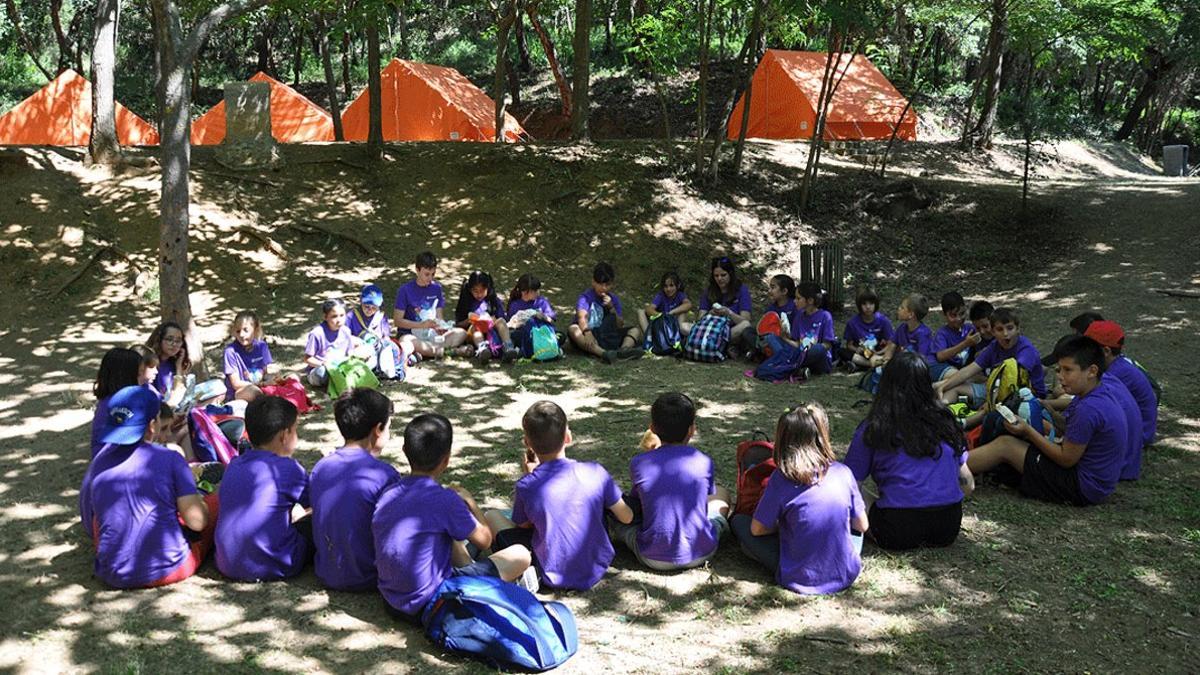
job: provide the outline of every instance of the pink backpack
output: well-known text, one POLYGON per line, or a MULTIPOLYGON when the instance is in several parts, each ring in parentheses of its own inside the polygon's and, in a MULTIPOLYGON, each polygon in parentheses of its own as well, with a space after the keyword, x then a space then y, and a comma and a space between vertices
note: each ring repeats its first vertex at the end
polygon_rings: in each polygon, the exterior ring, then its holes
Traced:
POLYGON ((239 453, 220 428, 215 420, 203 408, 193 408, 188 415, 189 430, 192 443, 192 447, 197 462, 219 462, 224 465, 228 465, 239 453))

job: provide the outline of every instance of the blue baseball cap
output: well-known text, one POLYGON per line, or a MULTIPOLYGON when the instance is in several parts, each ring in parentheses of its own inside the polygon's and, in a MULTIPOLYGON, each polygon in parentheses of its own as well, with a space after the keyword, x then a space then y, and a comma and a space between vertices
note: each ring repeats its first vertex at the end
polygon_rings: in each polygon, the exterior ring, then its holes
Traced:
POLYGON ((141 441, 150 422, 158 416, 161 400, 154 391, 144 385, 134 385, 123 388, 114 394, 108 401, 108 412, 100 436, 101 442, 110 444, 125 445, 135 444, 141 441))
POLYGON ((381 306, 383 302, 383 293, 381 288, 375 284, 370 284, 363 287, 361 294, 361 302, 368 305, 381 306))

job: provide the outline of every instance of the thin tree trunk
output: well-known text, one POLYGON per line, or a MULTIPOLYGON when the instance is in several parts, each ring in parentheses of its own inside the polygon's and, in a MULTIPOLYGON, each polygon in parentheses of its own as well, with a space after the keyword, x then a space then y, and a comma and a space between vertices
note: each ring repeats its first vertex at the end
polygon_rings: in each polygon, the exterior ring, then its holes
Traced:
POLYGON ((342 42, 341 60, 342 72, 342 82, 344 97, 348 102, 352 96, 351 69, 349 60, 351 55, 351 43, 349 31, 343 33, 342 42))
POLYGON ((301 72, 303 67, 303 57, 304 29, 299 21, 295 21, 293 27, 293 40, 292 87, 300 85, 301 72))
MULTIPOLYGON (((818 99, 817 115, 808 158, 802 182, 799 207, 802 212, 807 209, 811 199, 812 187, 816 178, 821 151, 824 143, 824 131, 829 106, 841 80, 837 75, 837 71, 841 66, 842 46, 844 42, 844 37, 831 27, 827 60, 818 99)), ((852 53, 851 60, 856 56, 852 53)), ((849 70, 849 63, 845 69, 849 70)))
POLYGON ((993 15, 989 38, 989 47, 985 70, 987 77, 984 102, 977 129, 978 135, 975 144, 977 148, 991 148, 1002 81, 1005 45, 1007 40, 1007 13, 1009 0, 993 0, 993 15))
POLYGON ((532 69, 531 58, 529 52, 524 29, 524 21, 521 12, 518 11, 515 18, 515 29, 516 43, 518 51, 518 68, 523 73, 529 73, 532 69))
POLYGON ((700 29, 699 70, 697 112, 697 121, 695 155, 695 176, 697 181, 703 180, 705 167, 704 158, 704 141, 707 134, 707 94, 709 74, 709 48, 715 0, 698 0, 701 24, 700 29))
POLYGON ((405 10, 406 0, 400 0, 397 4, 398 15, 397 16, 397 21, 399 29, 401 44, 401 57, 405 59, 411 58, 410 42, 407 15, 405 10))
POLYGON ((317 30, 318 44, 324 72, 327 98, 334 129, 335 140, 341 142, 345 140, 338 98, 337 83, 330 52, 330 43, 325 18, 318 14, 317 21, 317 30))
POLYGON ((89 145, 89 158, 92 163, 110 165, 120 164, 121 154, 115 121, 114 79, 119 10, 119 0, 97 0, 93 44, 91 57, 92 117, 89 145))
POLYGON ((78 62, 72 43, 63 27, 61 19, 62 0, 50 0, 49 6, 51 23, 54 31, 59 51, 58 62, 58 68, 59 72, 76 66, 78 62))
POLYGON ((493 92, 495 108, 494 115, 494 142, 503 143, 505 139, 504 127, 505 121, 505 107, 504 75, 508 65, 507 53, 509 34, 517 15, 516 0, 506 0, 506 4, 500 8, 503 12, 498 19, 498 29, 493 92))
POLYGON ((553 42, 538 18, 538 9, 541 0, 533 0, 525 5, 527 17, 529 17, 531 26, 537 34, 559 91, 562 102, 562 113, 564 117, 569 117, 572 113, 573 107, 571 86, 568 81, 556 54, 553 42))
POLYGON ((29 37, 24 31, 21 24, 19 11, 15 4, 15 0, 5 0, 7 14, 19 41, 20 41, 25 52, 35 66, 47 80, 53 80, 55 75, 42 65, 38 58, 32 42, 29 37))
POLYGON ((382 158, 383 133, 382 124, 381 60, 378 27, 376 22, 369 21, 366 30, 368 53, 368 66, 369 74, 368 85, 369 107, 369 126, 367 144, 367 154, 369 159, 378 160, 382 158))
POLYGON ((572 88, 573 96, 571 111, 571 138, 576 141, 587 140, 589 135, 588 122, 589 109, 590 49, 590 38, 592 6, 591 0, 575 0, 575 27, 573 43, 573 67, 572 72, 573 84, 572 88))
POLYGON ((1145 69, 1145 79, 1136 97, 1131 104, 1126 114, 1122 125, 1115 135, 1114 139, 1121 142, 1131 136, 1148 105, 1156 94, 1163 77, 1175 64, 1167 61, 1157 50, 1150 53, 1151 65, 1145 69))
MULTIPOLYGON (((739 128, 739 134, 735 149, 733 164, 735 174, 740 170, 741 162, 744 155, 745 139, 748 127, 749 112, 752 94, 752 80, 758 61, 759 45, 762 37, 763 15, 767 10, 768 0, 756 0, 752 11, 750 31, 739 58, 743 67, 739 76, 742 84, 743 108, 739 128)), ((710 168, 710 180, 715 184, 719 174, 720 150, 728 131, 728 122, 738 95, 735 87, 730 97, 733 102, 725 112, 714 150, 712 164, 710 168)))

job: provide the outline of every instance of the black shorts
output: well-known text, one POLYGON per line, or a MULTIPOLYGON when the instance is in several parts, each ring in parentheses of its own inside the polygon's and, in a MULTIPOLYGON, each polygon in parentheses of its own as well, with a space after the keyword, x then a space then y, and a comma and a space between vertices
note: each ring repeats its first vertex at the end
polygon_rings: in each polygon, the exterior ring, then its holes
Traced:
POLYGON ((943 547, 951 545, 956 539, 960 529, 962 516, 962 503, 958 502, 950 505, 921 508, 883 508, 873 504, 869 512, 869 526, 868 535, 882 548, 892 550, 907 550, 922 547, 943 547))
POLYGON ((1091 504, 1083 496, 1079 488, 1077 467, 1065 468, 1059 465, 1031 445, 1027 449, 1023 466, 1023 471, 1017 486, 1020 492, 1027 497, 1054 503, 1066 503, 1078 506, 1085 506, 1091 504))

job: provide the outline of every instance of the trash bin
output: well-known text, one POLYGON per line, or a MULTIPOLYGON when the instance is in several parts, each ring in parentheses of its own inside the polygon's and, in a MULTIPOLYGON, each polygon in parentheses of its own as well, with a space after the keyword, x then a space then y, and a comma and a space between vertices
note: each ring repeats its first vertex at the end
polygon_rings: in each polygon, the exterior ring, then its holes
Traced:
POLYGON ((1188 176, 1188 152, 1189 146, 1185 145, 1168 145, 1163 147, 1163 163, 1165 176, 1188 176))

